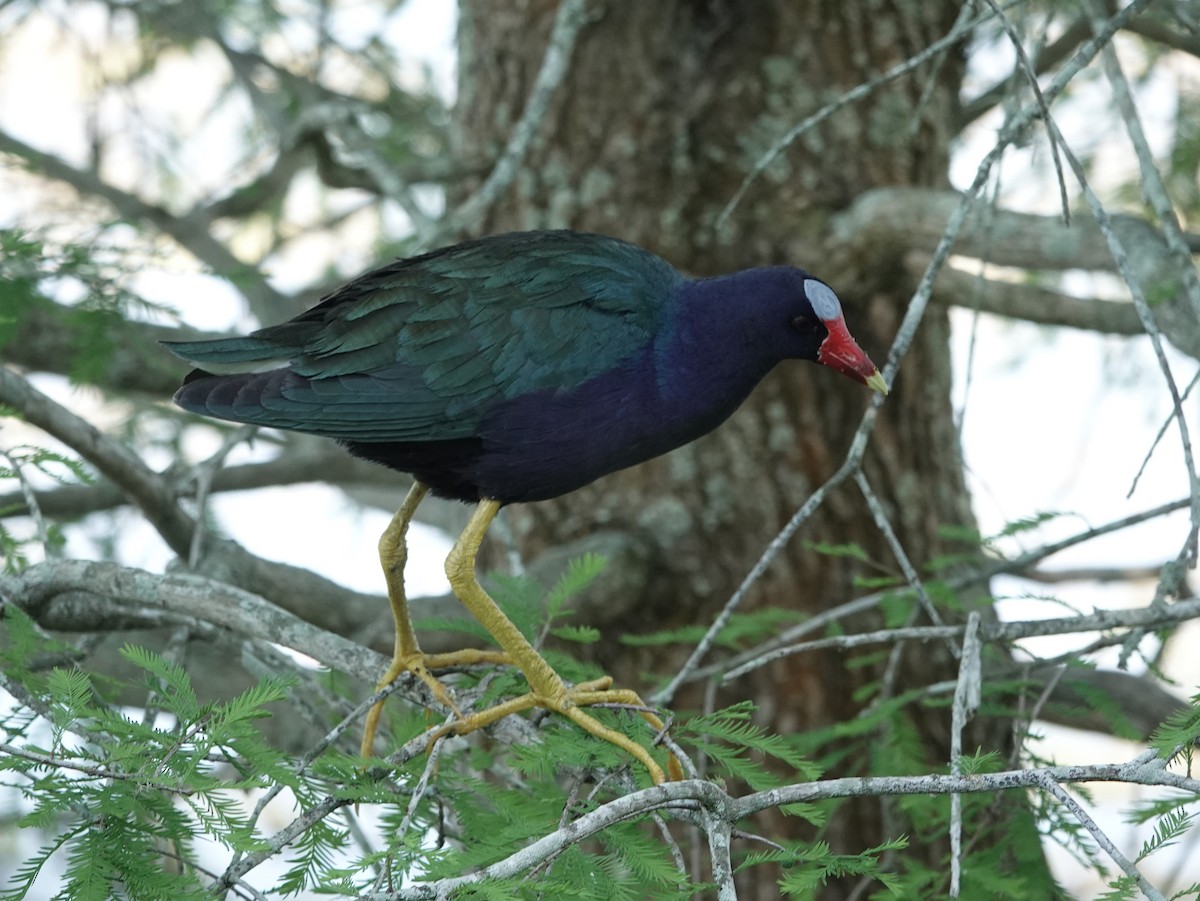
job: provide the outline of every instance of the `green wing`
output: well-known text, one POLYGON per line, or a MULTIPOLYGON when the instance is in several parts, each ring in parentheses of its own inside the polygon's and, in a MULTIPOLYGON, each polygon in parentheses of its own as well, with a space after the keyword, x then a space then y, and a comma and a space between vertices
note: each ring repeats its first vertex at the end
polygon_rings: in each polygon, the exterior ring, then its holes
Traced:
MULTIPOLYGON (((567 232, 531 232, 480 239, 377 269, 346 285, 298 318, 239 338, 171 345, 172 350, 200 366, 239 370, 242 388, 217 402, 207 399, 200 411, 225 418, 358 440, 397 441, 469 437, 488 410, 504 400, 535 392, 567 390, 614 367, 648 345, 659 326, 659 315, 683 278, 664 261, 630 244, 605 237, 567 232), (245 372, 265 367, 272 370, 247 379, 245 372)), ((184 407, 200 409, 195 397, 188 397, 189 382, 176 398, 184 407)))

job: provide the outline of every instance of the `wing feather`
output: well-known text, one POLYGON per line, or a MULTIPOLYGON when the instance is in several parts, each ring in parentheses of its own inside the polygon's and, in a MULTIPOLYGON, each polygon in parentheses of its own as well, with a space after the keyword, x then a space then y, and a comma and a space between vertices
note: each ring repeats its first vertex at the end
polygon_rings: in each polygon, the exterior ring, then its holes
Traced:
POLYGON ((492 406, 522 395, 567 390, 620 364, 654 339, 664 307, 683 278, 664 261, 634 246, 611 238, 568 232, 531 232, 485 238, 379 268, 351 282, 290 322, 260 330, 245 338, 176 345, 171 349, 200 366, 218 361, 246 366, 240 376, 193 375, 176 396, 180 405, 219 417, 361 441, 419 441, 469 437, 492 406), (289 358, 288 366, 249 376, 255 361, 274 361, 289 358))

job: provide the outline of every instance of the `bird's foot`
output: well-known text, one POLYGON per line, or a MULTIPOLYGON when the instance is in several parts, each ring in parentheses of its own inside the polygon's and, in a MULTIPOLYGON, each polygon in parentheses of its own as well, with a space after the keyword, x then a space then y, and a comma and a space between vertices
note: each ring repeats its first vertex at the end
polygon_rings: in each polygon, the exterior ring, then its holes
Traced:
POLYGON ((658 735, 665 732, 665 724, 633 690, 611 688, 612 680, 607 676, 570 687, 560 681, 550 693, 531 692, 458 719, 431 732, 430 743, 448 734, 464 735, 490 725, 510 715, 538 707, 556 713, 570 720, 586 732, 621 749, 643 765, 656 785, 668 780, 676 781, 684 778, 681 766, 673 754, 669 758, 666 773, 645 747, 623 734, 605 725, 582 709, 587 706, 610 705, 636 710, 658 735))
MULTIPOLYGON (((411 654, 395 656, 387 670, 375 687, 376 693, 388 686, 404 672, 408 672, 421 681, 431 693, 436 703, 452 712, 458 721, 465 718, 449 690, 432 672, 438 670, 484 664, 501 665, 511 665, 511 660, 504 652, 473 649, 462 649, 454 652, 427 654, 418 650, 411 654)), ((371 756, 378 724, 385 699, 381 698, 372 705, 365 720, 361 751, 363 757, 371 756)))

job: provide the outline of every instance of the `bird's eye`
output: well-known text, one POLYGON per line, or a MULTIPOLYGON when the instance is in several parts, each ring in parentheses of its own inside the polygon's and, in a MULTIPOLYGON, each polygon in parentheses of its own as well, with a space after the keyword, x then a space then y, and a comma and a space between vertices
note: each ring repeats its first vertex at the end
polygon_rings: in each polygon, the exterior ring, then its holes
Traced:
POLYGON ((793 328, 801 335, 811 335, 819 333, 826 328, 819 321, 807 316, 801 316, 793 319, 792 324, 793 328))

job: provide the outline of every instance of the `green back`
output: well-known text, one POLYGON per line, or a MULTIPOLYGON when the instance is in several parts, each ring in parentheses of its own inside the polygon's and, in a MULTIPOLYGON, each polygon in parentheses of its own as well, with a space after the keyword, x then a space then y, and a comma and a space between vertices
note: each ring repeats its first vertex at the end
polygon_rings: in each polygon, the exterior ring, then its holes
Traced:
POLYGON ((225 358, 217 341, 175 347, 175 351, 200 365, 225 362, 236 351, 238 364, 246 362, 251 342, 258 360, 289 359, 291 371, 304 378, 285 382, 278 397, 262 397, 262 411, 241 410, 238 419, 331 435, 394 441, 465 437, 494 403, 533 392, 566 390, 603 373, 647 346, 660 326, 660 316, 683 278, 665 262, 633 245, 601 236, 556 231, 507 234, 476 240, 377 269, 348 284, 294 320, 225 342, 225 358))

